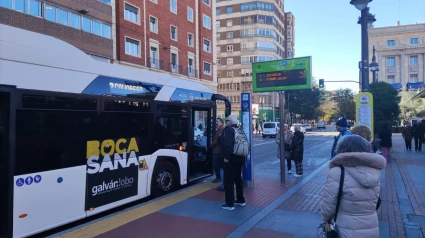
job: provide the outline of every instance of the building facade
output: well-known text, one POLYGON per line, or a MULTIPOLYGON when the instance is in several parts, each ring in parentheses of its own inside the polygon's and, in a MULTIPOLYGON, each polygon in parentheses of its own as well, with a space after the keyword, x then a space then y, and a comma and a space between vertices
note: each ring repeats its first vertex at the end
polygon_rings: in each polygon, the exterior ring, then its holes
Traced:
POLYGON ((116 22, 113 24, 116 31, 114 38, 116 42, 116 63, 143 68, 148 68, 152 70, 191 80, 199 81, 200 80, 212 89, 216 91, 215 62, 214 32, 215 30, 213 10, 215 6, 215 1, 209 0, 194 1, 188 0, 116 0, 113 5, 116 22))
MULTIPOLYGON (((252 62, 276 60, 286 58, 286 44, 285 39, 286 34, 284 6, 283 0, 263 0, 261 1, 217 1, 216 10, 217 19, 215 23, 217 28, 217 59, 218 69, 217 73, 218 79, 218 92, 224 95, 230 99, 232 103, 232 114, 238 116, 241 107, 240 93, 245 92, 252 93, 252 62)), ((263 93, 259 94, 252 94, 252 102, 255 108, 258 106, 258 112, 254 116, 257 121, 261 118, 268 121, 273 120, 274 109, 278 104, 276 93, 263 93)), ((224 105, 218 105, 218 115, 224 116, 224 105)))
POLYGON ((293 58, 295 54, 295 19, 294 15, 290 12, 285 13, 286 28, 285 26, 286 34, 286 58, 293 58))
MULTIPOLYGON (((378 81, 383 81, 391 84, 398 89, 408 89, 423 88, 425 79, 425 24, 403 25, 398 24, 392 27, 387 27, 373 28, 369 29, 369 55, 372 59, 372 50, 374 45, 376 49, 376 59, 379 66, 379 71, 376 76, 378 81)), ((370 72, 370 83, 373 79, 373 75, 370 72)))
POLYGON ((92 1, 78 0, 68 1, 70 0, 0 0, 0 24, 3 24, 47 35, 58 38, 71 44, 90 55, 97 60, 109 62, 113 59, 113 55, 112 24, 112 9, 111 2, 107 0, 96 0, 92 1))

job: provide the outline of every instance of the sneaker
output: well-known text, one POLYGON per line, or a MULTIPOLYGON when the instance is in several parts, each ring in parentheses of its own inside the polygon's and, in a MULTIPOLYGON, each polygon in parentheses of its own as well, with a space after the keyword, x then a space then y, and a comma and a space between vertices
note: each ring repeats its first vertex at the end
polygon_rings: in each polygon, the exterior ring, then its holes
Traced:
POLYGON ((296 174, 294 174, 294 177, 302 177, 304 175, 300 174, 302 175, 296 174))
POLYGON ((288 170, 288 174, 292 174, 292 171, 290 170, 288 170))
POLYGON ((247 205, 245 204, 247 203, 243 202, 234 201, 234 205, 237 205, 243 207, 247 205))
POLYGON ((218 183, 222 181, 218 178, 215 179, 211 182, 214 183, 218 183))
POLYGON ((221 207, 222 209, 232 211, 236 208, 232 207, 231 207, 226 204, 223 204, 221 207))

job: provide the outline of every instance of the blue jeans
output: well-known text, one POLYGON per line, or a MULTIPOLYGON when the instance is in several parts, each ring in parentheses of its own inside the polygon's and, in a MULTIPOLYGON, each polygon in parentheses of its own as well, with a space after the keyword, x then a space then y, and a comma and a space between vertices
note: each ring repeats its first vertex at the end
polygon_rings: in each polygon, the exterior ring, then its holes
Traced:
POLYGON ((221 183, 220 184, 220 188, 223 188, 224 190, 224 169, 222 168, 220 168, 220 177, 221 183))

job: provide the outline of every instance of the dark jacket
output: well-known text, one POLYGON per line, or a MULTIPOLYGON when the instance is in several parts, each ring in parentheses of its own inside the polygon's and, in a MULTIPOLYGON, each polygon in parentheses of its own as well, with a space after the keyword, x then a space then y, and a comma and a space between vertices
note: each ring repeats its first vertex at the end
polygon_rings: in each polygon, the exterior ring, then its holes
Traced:
POLYGON ((422 121, 419 125, 419 132, 421 137, 424 138, 425 132, 425 121, 422 121))
POLYGON ((296 131, 292 139, 292 145, 291 143, 292 153, 292 160, 297 161, 302 161, 303 159, 303 154, 304 148, 303 144, 304 142, 304 135, 302 132, 298 131, 296 131))
POLYGON ((417 138, 421 137, 424 135, 422 134, 421 136, 421 131, 418 125, 416 124, 415 123, 412 127, 412 132, 414 137, 417 138))
POLYGON ((211 148, 213 149, 213 153, 216 154, 216 153, 220 153, 220 146, 218 140, 219 137, 222 133, 224 129, 224 125, 220 125, 217 129, 213 137, 213 142, 211 144, 211 148))
POLYGON ((402 131, 402 135, 404 139, 411 140, 412 140, 413 136, 413 134, 412 127, 406 126, 408 127, 404 127, 402 131))
POLYGON ((381 141, 380 142, 380 146, 383 147, 391 148, 392 146, 392 133, 390 129, 384 129, 379 132, 379 137, 381 141))
POLYGON ((222 134, 218 137, 218 141, 220 145, 221 155, 223 159, 227 159, 230 161, 241 160, 245 160, 245 158, 240 156, 234 155, 233 152, 235 141, 235 133, 234 128, 238 128, 238 127, 235 123, 234 125, 228 126, 225 127, 222 134))

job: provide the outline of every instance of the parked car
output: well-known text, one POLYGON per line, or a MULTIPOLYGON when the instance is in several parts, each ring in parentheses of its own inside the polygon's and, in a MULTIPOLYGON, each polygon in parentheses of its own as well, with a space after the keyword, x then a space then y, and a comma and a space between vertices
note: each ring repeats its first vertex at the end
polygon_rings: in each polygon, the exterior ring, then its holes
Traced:
POLYGON ((312 131, 312 127, 311 124, 304 124, 303 126, 306 130, 307 131, 312 131))
POLYGON ((304 124, 296 123, 292 125, 290 129, 292 132, 295 132, 295 127, 296 125, 300 126, 300 131, 305 134, 306 132, 306 130, 303 125, 304 124))
POLYGON ((277 132, 278 128, 279 130, 280 124, 279 122, 266 122, 264 123, 263 124, 263 133, 262 137, 264 138, 268 136, 272 137, 276 137, 277 132))
POLYGON ((317 127, 317 129, 326 129, 325 123, 323 122, 318 122, 317 127))

